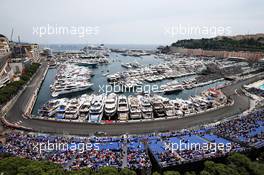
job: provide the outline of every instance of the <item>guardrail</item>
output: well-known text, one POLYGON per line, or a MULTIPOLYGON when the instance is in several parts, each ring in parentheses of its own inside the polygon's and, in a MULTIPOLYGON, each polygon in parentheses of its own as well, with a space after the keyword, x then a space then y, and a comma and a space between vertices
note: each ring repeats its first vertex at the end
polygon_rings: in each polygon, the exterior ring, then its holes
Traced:
POLYGON ((1 116, 1 121, 5 127, 7 127, 15 129, 20 129, 28 131, 33 131, 33 129, 31 128, 26 127, 19 125, 14 124, 7 121, 4 115, 2 118, 1 116))

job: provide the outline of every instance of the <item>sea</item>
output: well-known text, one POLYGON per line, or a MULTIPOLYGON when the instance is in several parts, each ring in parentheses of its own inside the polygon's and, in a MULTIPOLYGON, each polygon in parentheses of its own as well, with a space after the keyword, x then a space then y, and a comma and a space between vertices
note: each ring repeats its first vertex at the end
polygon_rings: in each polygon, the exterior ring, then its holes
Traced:
MULTIPOLYGON (((148 56, 138 57, 124 56, 118 53, 110 53, 109 60, 110 58, 110 64, 99 65, 95 68, 90 68, 93 72, 94 76, 90 79, 93 84, 92 88, 86 91, 73 93, 72 94, 64 95, 57 98, 68 98, 77 97, 85 93, 90 94, 94 93, 97 94, 101 93, 101 88, 108 84, 106 74, 112 74, 128 70, 120 65, 123 63, 134 62, 136 61, 142 65, 147 66, 152 65, 156 65, 164 62, 163 59, 156 58, 152 55, 148 56)), ((37 115, 38 109, 54 97, 51 97, 50 86, 54 81, 57 71, 56 69, 49 69, 43 82, 42 83, 41 87, 32 112, 33 115, 37 115)), ((158 93, 158 94, 168 98, 173 99, 179 98, 187 100, 190 96, 194 96, 210 88, 218 87, 225 84, 225 81, 221 81, 208 85, 188 90, 186 90, 176 93, 168 95, 164 95, 163 93, 158 93)), ((57 45, 45 45, 41 46, 51 48, 53 52, 60 51, 78 51, 87 45, 57 45)), ((107 45, 106 43, 105 47, 111 48, 128 49, 138 49, 149 50, 154 49, 158 47, 157 45, 107 45)), ((150 86, 154 84, 159 86, 173 80, 164 80, 159 82, 149 83, 145 83, 142 85, 150 85, 150 86)), ((189 76, 176 79, 180 82, 186 79, 194 78, 194 76, 189 76)), ((129 95, 136 95, 132 92, 124 92, 123 94, 128 96, 129 95)))

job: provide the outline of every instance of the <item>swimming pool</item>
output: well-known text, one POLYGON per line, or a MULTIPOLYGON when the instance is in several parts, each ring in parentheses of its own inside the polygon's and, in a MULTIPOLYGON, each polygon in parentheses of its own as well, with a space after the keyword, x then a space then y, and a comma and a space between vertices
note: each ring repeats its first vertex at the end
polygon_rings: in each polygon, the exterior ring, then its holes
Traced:
POLYGON ((260 89, 264 90, 264 84, 259 87, 260 89))

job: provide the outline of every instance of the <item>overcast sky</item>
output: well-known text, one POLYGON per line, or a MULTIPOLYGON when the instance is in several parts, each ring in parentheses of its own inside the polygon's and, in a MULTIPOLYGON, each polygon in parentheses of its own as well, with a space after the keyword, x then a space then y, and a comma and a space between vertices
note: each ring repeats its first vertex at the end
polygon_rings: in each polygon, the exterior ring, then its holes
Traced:
POLYGON ((20 35, 22 41, 34 42, 46 44, 59 43, 96 43, 119 44, 168 44, 179 39, 188 38, 198 38, 214 36, 214 33, 205 33, 200 30, 217 28, 222 27, 226 30, 225 34, 232 34, 230 35, 253 33, 263 33, 264 25, 264 0, 178 0, 1 0, 0 5, 0 32, 10 38, 12 29, 14 28, 13 40, 17 40, 17 36, 20 35), (52 30, 49 34, 43 34, 40 38, 39 33, 40 28, 47 28, 48 26, 53 27, 68 27, 68 34, 52 34, 52 30), (92 30, 93 33, 88 33, 84 36, 80 36, 70 30, 79 27, 79 32, 85 27, 92 30), (169 32, 178 30, 180 27, 190 30, 190 27, 198 27, 200 31, 198 32, 187 33, 183 31, 171 33, 169 32))

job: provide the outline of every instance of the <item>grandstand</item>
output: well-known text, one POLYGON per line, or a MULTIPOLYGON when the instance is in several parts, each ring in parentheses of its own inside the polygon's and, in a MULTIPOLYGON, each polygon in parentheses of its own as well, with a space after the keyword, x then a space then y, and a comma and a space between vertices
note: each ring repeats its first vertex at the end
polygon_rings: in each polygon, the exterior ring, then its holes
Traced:
POLYGON ((85 167, 89 167, 95 170, 104 166, 113 166, 119 168, 127 167, 136 170, 150 170, 153 164, 158 164, 160 168, 164 168, 208 159, 222 157, 228 155, 233 152, 239 152, 254 148, 261 148, 264 144, 264 109, 258 109, 246 115, 238 116, 234 119, 212 126, 195 130, 190 130, 174 131, 163 133, 154 133, 146 135, 106 137, 77 137, 65 136, 63 137, 44 134, 26 133, 17 132, 13 131, 6 136, 6 143, 0 152, 2 152, 30 159, 39 160, 46 160, 60 164, 67 169, 80 169, 85 167), (51 150, 45 149, 41 150, 35 149, 36 145, 40 145, 44 143, 59 143, 67 144, 66 149, 60 150, 55 149, 51 150), (86 149, 80 149, 80 144, 86 144, 86 149), (150 157, 154 158, 151 163, 150 157), (78 149, 70 149, 73 147, 78 149))

